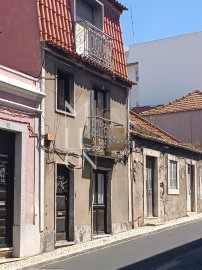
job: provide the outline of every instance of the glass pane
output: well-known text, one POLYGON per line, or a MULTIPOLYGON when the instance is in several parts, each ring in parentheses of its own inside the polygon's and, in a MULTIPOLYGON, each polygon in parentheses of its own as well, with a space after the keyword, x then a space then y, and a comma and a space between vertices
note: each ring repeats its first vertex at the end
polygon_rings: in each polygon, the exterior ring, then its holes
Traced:
POLYGON ((102 174, 98 174, 98 204, 104 204, 104 175, 102 174))
POLYGON ((105 110, 104 105, 104 93, 98 91, 97 94, 97 109, 98 115, 96 115, 103 118, 104 116, 104 108, 105 110))
POLYGON ((59 194, 61 194, 68 193, 69 183, 69 171, 66 166, 67 165, 59 164, 57 166, 57 191, 55 191, 59 194))
POLYGON ((170 161, 170 188, 172 188, 176 189, 177 187, 177 162, 175 161, 170 161))
POLYGON ((97 199, 96 192, 96 188, 95 185, 96 187, 95 182, 95 178, 93 181, 93 203, 96 204, 97 204, 97 199))
POLYGON ((0 183, 6 184, 4 183, 6 183, 6 163, 4 162, 0 162, 0 183))

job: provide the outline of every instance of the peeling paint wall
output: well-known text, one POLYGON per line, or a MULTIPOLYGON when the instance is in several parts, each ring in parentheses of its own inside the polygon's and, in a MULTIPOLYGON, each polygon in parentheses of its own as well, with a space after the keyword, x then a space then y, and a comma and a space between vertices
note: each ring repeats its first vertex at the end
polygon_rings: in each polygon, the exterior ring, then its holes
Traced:
MULTIPOLYGON (((59 61, 50 54, 46 54, 46 71, 45 90, 46 94, 45 107, 45 132, 56 135, 54 145, 57 149, 66 150, 82 155, 82 141, 80 135, 83 132, 86 118, 91 115, 91 104, 93 85, 99 85, 108 90, 110 97, 110 120, 123 125, 127 129, 127 89, 116 84, 108 77, 104 78, 91 72, 84 68, 80 68, 73 64, 63 61, 59 61), (64 71, 71 73, 74 77, 74 87, 75 115, 65 115, 64 113, 56 111, 56 68, 57 66, 64 71), (87 115, 85 116, 84 104, 87 104, 87 115)), ((107 193, 107 233, 116 233, 130 229, 129 219, 128 198, 129 194, 128 177, 128 163, 119 162, 115 165, 114 160, 107 158, 98 158, 97 163, 98 167, 102 169, 104 168, 110 171, 110 176, 108 180, 109 189, 107 193)), ((92 238, 92 176, 93 168, 87 161, 80 158, 80 165, 78 159, 75 158, 70 161, 77 164, 83 168, 74 170, 74 191, 70 194, 74 201, 73 217, 74 221, 74 239, 75 243, 90 241, 92 238)), ((56 173, 55 164, 59 163, 66 164, 60 155, 46 153, 45 159, 45 233, 42 240, 51 242, 43 245, 42 249, 51 249, 50 244, 54 249, 54 238, 52 234, 56 230, 55 217, 55 213, 56 205, 55 201, 56 173)))
POLYGON ((187 186, 187 165, 191 163, 195 171, 195 185, 193 183, 192 198, 192 203, 193 209, 196 209, 198 213, 202 212, 202 193, 201 168, 201 162, 197 160, 198 157, 191 152, 164 146, 154 142, 142 139, 134 138, 136 146, 131 153, 132 162, 131 163, 131 175, 133 183, 132 187, 133 189, 133 222, 135 227, 143 226, 147 224, 163 222, 185 216, 189 214, 187 204, 188 189, 187 186), (149 218, 147 216, 146 178, 146 174, 145 172, 146 168, 144 155, 143 152, 146 149, 159 153, 158 162, 158 197, 159 202, 156 202, 157 198, 155 196, 154 203, 159 203, 159 213, 157 217, 149 218), (170 154, 175 158, 179 170, 178 174, 179 180, 179 194, 169 194, 168 189, 168 157, 170 154), (196 193, 195 190, 195 186, 196 184, 196 193))

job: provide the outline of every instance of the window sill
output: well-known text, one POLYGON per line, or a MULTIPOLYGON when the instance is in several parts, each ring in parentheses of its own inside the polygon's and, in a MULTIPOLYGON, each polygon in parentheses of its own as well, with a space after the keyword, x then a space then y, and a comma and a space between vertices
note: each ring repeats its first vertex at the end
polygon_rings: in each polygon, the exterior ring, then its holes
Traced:
POLYGON ((179 195, 179 189, 168 189, 168 195, 179 195))
POLYGON ((75 118, 76 114, 75 116, 75 112, 74 114, 60 110, 56 109, 55 112, 59 114, 60 114, 74 118, 75 118))

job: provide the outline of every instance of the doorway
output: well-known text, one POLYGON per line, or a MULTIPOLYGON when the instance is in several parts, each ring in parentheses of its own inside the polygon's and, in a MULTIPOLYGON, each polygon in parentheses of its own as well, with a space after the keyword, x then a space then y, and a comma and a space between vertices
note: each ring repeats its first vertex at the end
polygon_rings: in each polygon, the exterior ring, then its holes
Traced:
POLYGON ((15 133, 9 132, 0 129, 0 248, 13 247, 13 211, 14 189, 14 169, 15 147, 15 133))
POLYGON ((147 156, 146 159, 146 189, 147 207, 147 217, 154 217, 154 176, 155 162, 155 158, 150 156, 147 156))
POLYGON ((98 171, 94 171, 93 191, 93 233, 94 235, 105 234, 107 233, 107 194, 106 187, 107 183, 106 182, 107 176, 107 172, 98 171))
POLYGON ((74 224, 74 213, 73 207, 74 197, 72 193, 73 189, 73 170, 71 170, 64 164, 57 164, 57 168, 56 189, 56 241, 73 241, 74 237, 74 228, 73 230, 74 224))
POLYGON ((194 166, 189 164, 186 166, 188 166, 187 171, 187 211, 189 212, 193 212, 195 207, 194 203, 195 201, 195 190, 194 186, 195 188, 194 173, 194 166))

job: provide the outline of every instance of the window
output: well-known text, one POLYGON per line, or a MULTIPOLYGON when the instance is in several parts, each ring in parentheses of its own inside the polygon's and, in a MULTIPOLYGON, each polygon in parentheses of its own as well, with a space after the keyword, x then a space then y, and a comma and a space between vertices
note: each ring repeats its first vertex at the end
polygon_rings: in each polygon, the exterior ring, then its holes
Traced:
POLYGON ((104 92, 99 91, 95 91, 94 94, 94 116, 97 116, 103 118, 105 117, 106 107, 106 93, 104 92))
POLYGON ((202 168, 200 168, 200 199, 202 199, 202 168))
POLYGON ((57 110, 58 110, 74 114, 74 106, 73 87, 73 76, 69 74, 59 70, 57 72, 57 110))
POLYGON ((168 155, 168 194, 179 194, 179 166, 178 161, 176 157, 171 155, 168 155))
POLYGON ((103 6, 99 1, 93 0, 77 0, 76 3, 76 20, 79 21, 86 21, 93 25, 102 30, 103 28, 103 6))
POLYGON ((139 80, 139 70, 137 69, 135 70, 136 78, 137 83, 139 80))
POLYGON ((169 178, 170 184, 170 188, 173 189, 177 189, 177 162, 175 161, 170 161, 170 180, 169 178))

